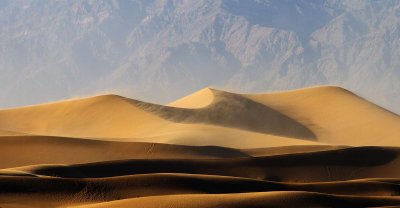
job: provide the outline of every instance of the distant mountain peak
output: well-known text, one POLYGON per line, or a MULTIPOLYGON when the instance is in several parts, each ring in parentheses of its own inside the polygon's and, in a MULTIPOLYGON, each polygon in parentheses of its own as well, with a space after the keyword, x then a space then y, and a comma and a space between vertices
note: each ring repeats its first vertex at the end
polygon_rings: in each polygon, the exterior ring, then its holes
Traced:
POLYGON ((150 1, 138 0, 116 1, 62 1, 3 1, 0 6, 0 86, 0 107, 8 107, 39 103, 102 92, 111 92, 157 103, 167 103, 208 86, 240 92, 261 92, 275 90, 285 90, 327 84, 343 86, 393 111, 399 112, 400 81, 399 60, 400 32, 398 10, 400 3, 396 1, 348 1, 344 0, 306 1, 267 0, 253 1, 150 1))

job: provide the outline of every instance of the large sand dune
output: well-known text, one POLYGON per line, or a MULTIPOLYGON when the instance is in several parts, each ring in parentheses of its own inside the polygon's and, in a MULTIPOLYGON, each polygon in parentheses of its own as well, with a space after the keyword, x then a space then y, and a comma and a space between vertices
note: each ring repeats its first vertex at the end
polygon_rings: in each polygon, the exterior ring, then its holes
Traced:
POLYGON ((377 207, 400 206, 400 117, 342 88, 330 86, 324 86, 291 91, 263 94, 238 94, 207 88, 166 105, 154 104, 113 95, 108 95, 63 101, 19 108, 0 110, 0 207, 61 207, 72 206, 95 207, 168 207, 174 208, 223 207, 377 207))
POLYGON ((344 89, 337 87, 317 87, 287 92, 252 95, 241 95, 208 88, 172 103, 168 106, 164 106, 111 95, 65 101, 28 107, 4 110, 0 110, 0 135, 6 135, 12 133, 85 138, 93 138, 106 140, 137 141, 191 145, 216 145, 243 148, 242 143, 249 143, 243 147, 249 148, 291 145, 312 144, 316 142, 345 145, 396 145, 400 144, 397 131, 400 127, 400 117, 373 104, 344 89), (234 140, 229 142, 225 140, 234 140))

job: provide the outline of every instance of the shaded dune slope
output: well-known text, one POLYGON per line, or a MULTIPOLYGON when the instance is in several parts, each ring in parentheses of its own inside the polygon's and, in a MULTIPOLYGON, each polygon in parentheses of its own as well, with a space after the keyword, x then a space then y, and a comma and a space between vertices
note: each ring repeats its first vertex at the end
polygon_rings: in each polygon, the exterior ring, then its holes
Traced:
POLYGON ((181 108, 158 105, 132 100, 138 107, 168 120, 179 123, 205 123, 247 130, 257 132, 286 137, 308 139, 315 140, 315 135, 307 127, 285 115, 267 106, 246 98, 240 95, 225 92, 212 89, 205 89, 212 91, 214 97, 211 103, 201 108, 191 109, 193 108, 181 108))
MULTIPOLYGON (((201 147, 151 143, 129 142, 106 141, 59 137, 45 136, 4 136, 0 138, 0 168, 7 168, 37 164, 69 164, 95 162, 111 160, 131 159, 178 158, 184 159, 190 158, 194 159, 205 158, 226 158, 249 157, 249 153, 240 150, 215 146, 205 146, 201 147)), ((263 154, 263 149, 253 150, 258 154, 263 154)), ((308 147, 302 148, 299 147, 299 151, 306 151, 308 147)))
POLYGON ((178 173, 197 174, 220 175, 241 177, 266 180, 293 182, 314 182, 344 180, 367 178, 397 178, 400 173, 398 168, 399 162, 398 155, 400 151, 396 148, 372 147, 357 147, 341 149, 302 153, 285 154, 259 157, 215 159, 143 159, 123 160, 102 162, 71 165, 38 165, 15 168, 14 170, 31 173, 35 175, 70 178, 98 178, 119 176, 137 174, 160 173, 178 173))
MULTIPOLYGON (((218 92, 222 95, 213 96, 213 104, 201 109, 191 109, 170 107, 153 104, 112 95, 99 96, 91 98, 87 98, 13 109, 0 110, 0 129, 4 132, 22 132, 19 134, 59 136, 63 137, 92 138, 108 140, 167 143, 189 145, 214 145, 241 148, 250 148, 289 145, 311 145, 316 143, 311 141, 297 140, 296 138, 315 140, 313 133, 299 123, 280 113, 241 96, 228 93, 218 92), (243 142, 243 138, 248 138, 248 141, 243 142), (232 105, 231 109, 226 107, 232 105)), ((6 133, 0 132, 3 135, 10 135, 6 133)))
MULTIPOLYGON (((303 184, 274 182, 233 177, 186 174, 147 174, 145 175, 133 175, 121 177, 90 179, 48 178, 26 177, 0 177, 0 184, 5 188, 1 191, 0 200, 4 202, 12 201, 6 198, 27 199, 37 197, 36 203, 40 204, 50 204, 54 206, 65 204, 93 203, 140 197, 173 195, 202 194, 206 195, 213 194, 226 194, 285 191, 286 192, 298 191, 340 195, 364 197, 391 197, 399 194, 400 188, 398 184, 375 181, 346 181, 331 183, 301 183, 303 184), (39 192, 40 196, 31 196, 39 192)), ((385 205, 395 205, 393 203, 385 205)))
MULTIPOLYGON (((49 177, 45 178, 33 177, 2 177, 0 180, 2 187, 8 188, 2 191, 3 194, 24 194, 46 192, 50 194, 65 195, 62 197, 68 197, 69 194, 79 194, 83 191, 90 193, 86 197, 92 199, 98 196, 106 196, 107 192, 111 192, 115 195, 113 199, 117 199, 160 195, 205 193, 210 194, 237 193, 274 191, 304 191, 343 195, 376 196, 392 196, 399 195, 400 187, 399 183, 391 183, 371 180, 361 180, 315 183, 299 183, 277 182, 236 177, 209 175, 159 173, 157 174, 149 174, 129 175, 121 177, 100 178, 96 179, 90 178, 84 178, 79 180, 68 178, 55 178, 49 177), (26 184, 31 184, 28 190, 26 184), (160 189, 161 183, 163 187, 160 189)), ((99 197, 97 200, 106 200, 99 197)))
MULTIPOLYGON (((245 148, 268 147, 268 142, 263 143, 259 141, 271 141, 272 146, 277 146, 280 140, 284 141, 279 146, 304 144, 311 145, 305 140, 317 142, 347 145, 389 145, 399 144, 397 129, 400 129, 400 120, 399 116, 385 110, 339 87, 316 87, 287 92, 252 95, 241 95, 208 88, 181 99, 167 106, 153 104, 112 95, 101 96, 60 102, 14 109, 0 110, 0 135, 10 135, 6 132, 20 132, 20 134, 28 134, 86 138, 98 138, 112 140, 152 142, 190 145, 192 140, 193 145, 209 145, 230 146, 221 140, 239 140, 238 135, 244 136, 253 142, 258 142, 256 146, 246 145, 245 148), (201 144, 201 140, 206 141, 201 144)), ((229 147, 242 148, 235 142, 229 147)))
POLYGON ((125 142, 71 138, 63 137, 27 135, 25 136, 0 136, 0 169, 37 164, 66 164, 87 163, 114 160, 135 159, 201 159, 224 158, 233 158, 274 155, 309 152, 346 148, 345 146, 313 145, 301 146, 303 145, 250 149, 237 149, 215 146, 190 146, 156 143, 134 142, 125 142))
POLYGON ((26 205, 34 207, 48 207, 86 204, 101 207, 142 207, 142 202, 144 207, 204 207, 229 207, 233 205, 239 207, 262 207, 266 206, 289 207, 303 206, 312 207, 357 207, 398 205, 400 192, 399 149, 384 147, 361 147, 345 148, 326 150, 298 153, 290 153, 258 157, 251 157, 208 159, 142 159, 115 161, 70 165, 37 165, 4 169, 0 170, 0 205, 7 207, 13 204, 17 206, 26 205), (199 199, 216 201, 212 203, 195 202, 199 199), (261 204, 251 203, 256 195, 261 204), (177 198, 189 200, 181 205, 177 198), (294 198, 283 199, 295 193, 294 198), (268 197, 274 193, 279 194, 274 197, 268 197), (333 202, 329 200, 338 200, 333 202))
POLYGON ((277 110, 308 127, 315 134, 319 141, 328 143, 354 145, 379 145, 396 146, 400 145, 399 133, 400 125, 400 116, 384 109, 364 99, 345 89, 339 87, 323 86, 276 93, 242 95, 248 98, 277 110))
POLYGON ((166 105, 159 105, 112 95, 108 95, 64 101, 20 108, 0 110, 0 207, 88 207, 193 208, 304 207, 390 207, 400 206, 400 117, 342 88, 329 86, 302 89, 293 91, 263 94, 238 94, 207 88, 166 105))
POLYGON ((157 196, 123 200, 112 202, 95 204, 91 206, 83 206, 96 208, 105 207, 132 207, 155 208, 173 207, 178 208, 248 208, 275 207, 279 208, 296 207, 328 207, 333 208, 352 207, 356 208, 369 207, 384 207, 392 205, 399 205, 400 198, 376 197, 344 196, 338 195, 332 195, 308 192, 296 192, 298 191, 284 192, 279 191, 277 192, 247 193, 243 194, 208 194, 186 195, 157 196), (157 204, 153 202, 157 200, 157 204))

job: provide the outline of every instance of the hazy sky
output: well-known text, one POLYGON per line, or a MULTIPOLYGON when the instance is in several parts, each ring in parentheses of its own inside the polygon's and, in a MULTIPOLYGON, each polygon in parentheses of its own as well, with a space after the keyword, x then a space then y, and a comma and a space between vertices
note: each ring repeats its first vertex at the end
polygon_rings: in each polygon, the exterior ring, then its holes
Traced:
POLYGON ((358 1, 354 0, 310 1, 277 0, 239 1, 224 0, 208 1, 150 1, 146 0, 96 1, 59 1, 31 0, 12 1, 2 0, 0 7, 0 107, 8 107, 26 105, 73 97, 107 93, 114 93, 153 102, 165 103, 207 86, 242 92, 260 92, 291 89, 322 84, 330 84, 343 86, 395 112, 400 113, 400 27, 400 1, 358 1))

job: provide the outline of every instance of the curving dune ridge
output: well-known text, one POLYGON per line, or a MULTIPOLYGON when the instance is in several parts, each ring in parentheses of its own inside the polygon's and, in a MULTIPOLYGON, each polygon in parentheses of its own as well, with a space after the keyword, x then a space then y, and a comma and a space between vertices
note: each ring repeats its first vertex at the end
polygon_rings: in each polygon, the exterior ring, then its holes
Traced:
POLYGON ((95 207, 241 207, 377 207, 400 206, 400 117, 340 87, 322 86, 291 91, 265 94, 238 94, 207 88, 166 105, 154 104, 113 95, 106 95, 11 109, 0 110, 0 207, 63 207, 72 206, 95 207))

